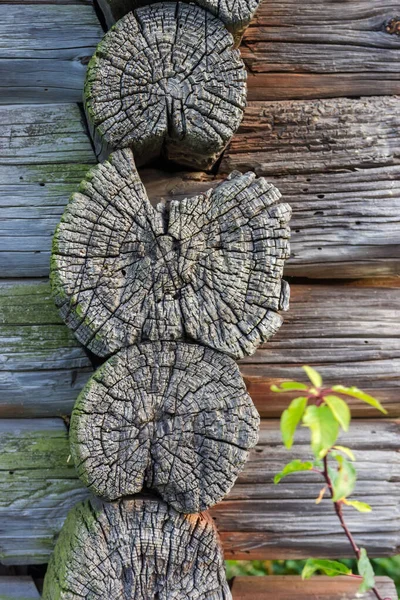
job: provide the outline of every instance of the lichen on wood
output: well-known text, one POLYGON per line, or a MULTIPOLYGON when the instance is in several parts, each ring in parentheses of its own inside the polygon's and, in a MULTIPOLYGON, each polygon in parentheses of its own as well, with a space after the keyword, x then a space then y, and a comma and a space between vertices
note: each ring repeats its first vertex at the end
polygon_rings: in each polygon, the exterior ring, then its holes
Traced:
POLYGON ((208 514, 182 515, 158 499, 136 498, 107 504, 95 498, 79 504, 70 512, 59 538, 45 578, 43 600, 133 600, 148 600, 153 597, 162 600, 231 600, 231 594, 225 576, 223 558, 215 526, 208 514))
POLYGON ((79 396, 72 415, 70 436, 72 454, 80 477, 92 492, 108 500, 129 496, 139 492, 145 487, 154 489, 172 506, 180 512, 193 513, 207 509, 223 498, 230 490, 247 459, 249 450, 256 444, 258 437, 259 416, 248 394, 235 362, 225 355, 195 344, 166 342, 141 344, 122 351, 110 359, 97 371, 79 396))
POLYGON ((233 39, 220 20, 198 6, 179 3, 161 3, 143 8, 127 14, 105 36, 89 64, 85 87, 85 109, 98 154, 101 160, 113 150, 128 147, 133 149, 138 164, 142 164, 162 154, 172 161, 204 169, 211 168, 241 123, 246 100, 246 71, 238 50, 232 49, 233 39))
POLYGON ((276 188, 252 173, 242 174, 236 172, 216 188, 198 196, 152 207, 136 171, 131 150, 114 152, 109 161, 91 170, 67 207, 55 236, 51 272, 55 300, 65 321, 83 344, 98 356, 107 356, 140 340, 192 339, 235 357, 251 354, 278 329, 282 321, 278 311, 288 306, 288 285, 281 280, 285 260, 289 254, 289 230, 290 206, 278 202, 280 195, 276 188))

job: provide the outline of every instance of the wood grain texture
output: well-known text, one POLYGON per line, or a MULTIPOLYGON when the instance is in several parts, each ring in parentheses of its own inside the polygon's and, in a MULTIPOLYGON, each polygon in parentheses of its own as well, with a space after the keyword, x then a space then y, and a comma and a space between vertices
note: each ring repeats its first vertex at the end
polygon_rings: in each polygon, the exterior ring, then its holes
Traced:
MULTIPOLYGON (((267 179, 281 191, 283 199, 289 203, 293 212, 291 223, 291 257, 285 264, 284 273, 295 276, 322 278, 351 278, 398 275, 400 271, 400 221, 399 217, 400 199, 400 166, 395 165, 369 168, 352 168, 350 153, 348 169, 329 172, 282 175, 269 174, 267 179)), ((202 193, 211 186, 216 186, 220 180, 197 173, 179 173, 169 174, 151 169, 143 169, 140 173, 150 199, 180 200, 189 195, 202 193)), ((288 147, 288 165, 296 156, 296 146, 288 147), (289 152, 294 154, 289 160, 289 152)))
POLYGON ((0 576, 0 600, 40 600, 40 595, 31 577, 25 576, 0 576))
POLYGON ((361 0, 344 7, 341 1, 313 0, 304 8, 294 0, 265 0, 261 5, 253 22, 246 32, 242 52, 250 71, 307 72, 324 73, 367 72, 365 71, 399 73, 400 38, 388 28, 389 21, 398 16, 398 3, 394 0, 361 0))
POLYGON ((400 126, 399 113, 400 101, 397 97, 376 98, 283 102, 253 102, 249 104, 241 127, 224 155, 220 172, 225 173, 233 169, 246 170, 251 168, 259 175, 265 176, 277 185, 294 210, 292 255, 286 269, 287 274, 323 278, 399 274, 400 239, 398 166, 400 162, 400 126), (376 213, 378 205, 381 216, 376 213))
POLYGON ((158 343, 144 343, 119 352, 98 369, 78 398, 72 413, 70 435, 71 453, 81 479, 91 492, 109 501, 133 495, 145 488, 154 490, 175 510, 185 513, 195 513, 205 510, 218 502, 229 492, 247 460, 249 451, 256 444, 258 437, 259 416, 248 394, 235 362, 225 355, 194 344, 162 342, 158 343))
POLYGON ((400 99, 396 97, 372 97, 374 98, 281 102, 253 102, 248 105, 242 125, 226 151, 220 169, 221 174, 236 169, 245 170, 251 168, 259 175, 268 176, 299 175, 307 173, 327 173, 347 169, 372 168, 382 166, 396 165, 400 163, 400 146, 399 142, 400 122, 399 111, 400 99))
MULTIPOLYGON (((285 380, 305 377, 300 365, 313 364, 319 369, 328 385, 340 383, 357 386, 378 397, 392 416, 400 417, 399 389, 400 349, 400 289, 397 281, 387 281, 377 286, 377 282, 365 282, 363 286, 354 284, 292 285, 291 308, 280 331, 265 347, 261 347, 254 356, 241 362, 239 366, 251 396, 262 416, 279 417, 292 395, 270 393, 270 384, 285 380)), ((91 373, 90 362, 80 345, 62 322, 53 303, 48 282, 31 280, 17 282, 10 280, 0 282, 0 341, 3 349, 0 364, 1 393, 0 416, 55 416, 70 414, 75 400, 91 373)), ((354 416, 380 416, 374 409, 357 401, 350 401, 354 416)))
POLYGON ((183 516, 164 502, 154 498, 125 499, 114 503, 105 503, 97 499, 91 499, 76 506, 70 513, 61 532, 44 581, 43 600, 105 599, 114 600, 147 600, 154 597, 163 600, 233 600, 225 576, 223 558, 216 529, 207 513, 183 516))
POLYGON ((247 73, 248 101, 274 101, 283 100, 337 98, 341 97, 354 98, 373 96, 387 96, 400 94, 400 78, 390 73, 336 73, 332 74, 300 73, 247 73))
MULTIPOLYGON (((356 149, 341 152, 341 165, 326 172, 310 172, 314 155, 326 157, 327 164, 335 158, 335 134, 340 143, 355 126, 352 115, 341 122, 318 116, 318 104, 306 103, 303 125, 299 122, 299 130, 304 139, 303 146, 288 143, 296 138, 297 125, 290 125, 290 113, 282 119, 282 103, 269 103, 270 121, 278 123, 269 134, 266 117, 261 128, 261 138, 275 143, 268 151, 276 158, 282 142, 287 165, 294 164, 300 151, 302 174, 281 174, 281 164, 268 171, 268 180, 279 188, 293 210, 291 246, 292 256, 285 266, 285 272, 291 275, 327 278, 350 278, 400 274, 400 228, 398 216, 400 203, 400 165, 395 164, 399 145, 395 113, 397 109, 396 99, 391 99, 387 113, 392 124, 387 131, 380 133, 382 147, 386 146, 384 136, 391 139, 386 143, 394 149, 386 157, 374 156, 371 166, 360 166, 356 149), (319 117, 321 125, 320 136, 305 115, 308 109, 311 121, 319 117), (323 152, 319 153, 318 139, 324 143, 323 152), (284 131, 290 132, 289 141, 285 142, 284 131), (328 136, 322 131, 323 126, 329 132, 328 136), (337 132, 329 130, 336 124, 337 132)), ((51 236, 70 195, 95 159, 83 127, 78 109, 72 105, 48 105, 31 107, 0 107, 0 119, 4 122, 0 166, 0 192, 3 196, 0 212, 0 270, 3 277, 24 277, 47 276, 49 271, 51 236)), ((198 173, 167 173, 143 168, 140 172, 153 205, 163 198, 168 201, 202 193, 219 182, 198 173)), ((250 160, 246 153, 235 155, 234 160, 250 160)), ((366 125, 361 122, 359 136, 363 136, 366 125)), ((383 105, 377 105, 376 110, 386 114, 383 105)), ((372 155, 375 151, 373 138, 370 149, 372 155)), ((246 135, 244 131, 240 136, 243 145, 246 135)), ((253 122, 253 136, 257 132, 253 122)))
POLYGON ((249 77, 249 99, 268 100, 392 94, 398 94, 400 90, 399 62, 400 40, 392 24, 399 20, 398 3, 394 1, 366 0, 345 4, 337 0, 314 0, 305 6, 293 0, 264 0, 245 34, 241 49, 247 67, 254 75, 249 77))
POLYGON ((0 4, 0 88, 2 104, 19 104, 25 102, 77 102, 81 101, 86 68, 88 62, 103 34, 101 27, 93 7, 89 4, 51 4, 37 3, 19 5, 6 3, 0 4))
MULTIPOLYGON (((292 576, 270 576, 266 577, 235 577, 232 586, 232 592, 233 600, 288 600, 292 598, 299 600, 347 600, 373 600, 375 597, 372 591, 362 594, 358 594, 359 583, 347 577, 337 577, 333 579, 323 576, 314 577, 308 581, 302 581, 300 577, 292 576)), ((383 598, 390 598, 394 600, 397 596, 396 588, 392 580, 387 577, 376 577, 377 587, 383 598)))
MULTIPOLYGON (((240 43, 243 33, 251 20, 260 3, 260 0, 241 0, 237 1, 233 0, 195 0, 195 3, 203 8, 221 20, 234 37, 236 45, 240 43)), ((129 12, 139 7, 151 4, 148 0, 99 0, 99 5, 102 11, 108 27, 110 27, 117 21, 129 12)))
POLYGON ((82 343, 98 356, 107 356, 140 340, 192 339, 237 358, 253 353, 259 344, 272 336, 282 323, 279 310, 286 310, 289 298, 288 286, 282 279, 284 261, 288 254, 290 206, 279 202, 280 195, 277 189, 252 173, 234 173, 216 189, 180 202, 162 203, 152 207, 135 168, 132 152, 128 149, 112 153, 110 160, 92 170, 72 197, 54 237, 51 267, 51 278, 55 301, 64 320, 82 343))
MULTIPOLYGON (((228 498, 211 510, 220 532, 227 558, 299 558, 328 555, 335 558, 349 556, 348 542, 341 532, 334 512, 329 510, 329 504, 316 506, 312 499, 317 497, 322 484, 316 474, 302 474, 285 479, 277 486, 271 482, 275 473, 294 456, 302 458, 309 456, 307 432, 302 428, 291 453, 281 445, 278 421, 265 421, 261 423, 260 440, 228 498)), ((70 508, 87 497, 88 491, 78 479, 69 455, 67 432, 61 420, 53 419, 0 420, 0 514, 2 525, 0 532, 1 561, 5 564, 30 564, 47 562, 62 524, 70 508)), ((372 556, 383 556, 397 554, 400 546, 399 503, 400 457, 398 452, 399 422, 387 420, 362 420, 353 422, 351 432, 341 438, 342 443, 350 444, 356 454, 359 477, 354 497, 369 502, 373 507, 373 513, 365 515, 346 508, 346 517, 358 542, 368 548, 372 556)))
POLYGON ((50 254, 52 236, 70 195, 75 190, 90 166, 96 161, 79 108, 73 104, 0 106, 0 121, 2 125, 0 136, 0 193, 1 197, 0 218, 0 277, 36 277, 47 276, 49 272, 50 254))
POLYGON ((47 281, 36 280, 14 281, 1 281, 0 288, 0 339, 1 343, 0 370, 0 416, 51 416, 55 412, 59 415, 70 414, 76 398, 92 372, 91 363, 82 348, 60 318, 53 302, 47 281), (45 407, 49 401, 52 406, 50 411, 45 407))
POLYGON ((246 72, 238 50, 232 50, 233 39, 219 19, 198 7, 177 2, 143 7, 127 14, 105 36, 89 64, 85 86, 85 109, 99 159, 104 160, 112 150, 130 147, 138 164, 143 164, 161 155, 180 164, 207 170, 213 165, 239 126, 246 101, 246 72))

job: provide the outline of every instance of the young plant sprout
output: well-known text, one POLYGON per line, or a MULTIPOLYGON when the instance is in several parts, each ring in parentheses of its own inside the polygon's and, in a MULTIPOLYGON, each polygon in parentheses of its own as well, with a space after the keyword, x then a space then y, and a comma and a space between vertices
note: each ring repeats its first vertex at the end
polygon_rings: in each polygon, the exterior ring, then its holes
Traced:
POLYGON ((271 387, 272 392, 299 392, 303 395, 292 400, 288 408, 283 412, 280 423, 283 442, 288 449, 292 447, 296 429, 300 423, 309 428, 311 435, 311 448, 315 459, 305 462, 297 459, 290 462, 274 477, 274 483, 278 484, 283 477, 296 472, 311 471, 318 473, 324 480, 325 484, 316 500, 318 505, 327 493, 333 503, 336 514, 357 558, 358 574, 354 574, 347 566, 337 561, 316 559, 308 559, 302 573, 302 579, 308 579, 317 571, 329 576, 345 575, 360 579, 359 592, 373 591, 378 600, 384 600, 375 586, 375 575, 366 550, 358 546, 345 521, 343 510, 343 505, 349 506, 361 512, 367 513, 372 510, 368 504, 351 498, 356 483, 357 473, 354 465, 355 457, 351 448, 336 444, 341 430, 347 432, 350 426, 351 414, 349 407, 343 396, 356 398, 374 407, 383 413, 387 412, 377 399, 355 387, 345 387, 339 384, 329 388, 323 387, 322 377, 317 371, 309 366, 303 366, 311 384, 289 381, 271 387))

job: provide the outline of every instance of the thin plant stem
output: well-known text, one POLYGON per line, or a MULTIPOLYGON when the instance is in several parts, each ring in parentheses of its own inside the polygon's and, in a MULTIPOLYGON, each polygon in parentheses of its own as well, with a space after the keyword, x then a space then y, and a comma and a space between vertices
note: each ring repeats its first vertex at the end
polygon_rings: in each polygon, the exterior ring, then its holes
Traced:
MULTIPOLYGON (((361 555, 361 551, 356 542, 345 521, 343 513, 343 506, 342 502, 333 501, 334 508, 345 534, 347 537, 358 560, 359 560, 361 555)), ((334 495, 332 481, 329 474, 328 467, 328 455, 326 455, 323 460, 324 469, 322 473, 330 492, 332 500, 334 495)), ((372 590, 378 600, 391 600, 387 598, 383 598, 375 586, 372 590)))

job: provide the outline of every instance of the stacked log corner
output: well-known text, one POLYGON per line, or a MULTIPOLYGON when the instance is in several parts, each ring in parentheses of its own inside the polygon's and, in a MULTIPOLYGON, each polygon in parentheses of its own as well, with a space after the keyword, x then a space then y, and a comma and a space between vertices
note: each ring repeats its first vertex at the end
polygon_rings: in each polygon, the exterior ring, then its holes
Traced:
POLYGON ((95 497, 76 505, 67 518, 50 562, 44 585, 44 600, 89 598, 128 599, 231 599, 224 571, 222 549, 213 519, 206 512, 230 491, 258 439, 259 417, 234 360, 252 354, 277 331, 283 321, 278 311, 288 309, 289 287, 282 279, 284 261, 289 255, 289 206, 279 202, 280 193, 274 186, 250 173, 232 172, 224 182, 200 194, 152 207, 135 165, 158 157, 208 170, 215 163, 241 122, 246 98, 246 73, 233 39, 220 18, 195 5, 170 3, 148 6, 127 14, 105 35, 89 65, 85 89, 85 109, 101 163, 90 170, 69 202, 55 235, 51 263, 51 280, 55 301, 66 324, 93 354, 106 360, 88 382, 76 401, 71 420, 71 453, 79 476, 95 497))

